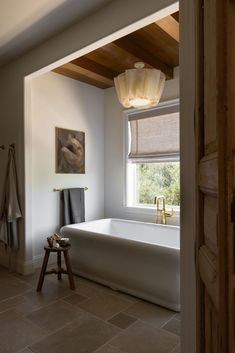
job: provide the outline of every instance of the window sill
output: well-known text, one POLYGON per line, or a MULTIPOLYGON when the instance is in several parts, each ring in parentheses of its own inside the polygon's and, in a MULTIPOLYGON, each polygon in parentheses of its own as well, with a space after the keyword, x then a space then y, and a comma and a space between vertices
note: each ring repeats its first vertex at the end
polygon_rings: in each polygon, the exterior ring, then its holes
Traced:
MULTIPOLYGON (((128 206, 124 205, 122 208, 126 213, 135 214, 156 215, 156 209, 155 207, 141 206, 128 206)), ((174 213, 173 217, 175 217, 179 218, 180 216, 180 208, 176 207, 178 208, 173 208, 174 213)), ((169 207, 170 210, 172 208, 170 207, 169 207)), ((167 209, 168 210, 168 206, 167 209)))

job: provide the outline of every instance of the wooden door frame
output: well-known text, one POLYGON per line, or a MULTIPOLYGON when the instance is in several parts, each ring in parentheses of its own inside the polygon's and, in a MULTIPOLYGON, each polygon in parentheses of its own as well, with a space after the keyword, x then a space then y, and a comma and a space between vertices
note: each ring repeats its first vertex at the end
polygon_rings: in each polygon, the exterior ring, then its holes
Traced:
MULTIPOLYGON (((215 0, 215 16, 214 20, 216 24, 216 54, 211 51, 211 56, 210 60, 215 62, 216 87, 210 87, 210 89, 216 89, 216 95, 214 103, 216 108, 215 125, 216 123, 216 143, 205 144, 203 135, 204 127, 204 113, 205 107, 204 96, 206 92, 204 86, 204 34, 204 0, 197 0, 195 9, 196 27, 196 96, 195 104, 196 160, 197 168, 196 179, 197 177, 196 216, 196 266, 197 288, 197 352, 202 353, 206 351, 210 352, 214 351, 214 344, 208 343, 208 335, 211 335, 211 340, 217 343, 216 352, 232 352, 232 345, 229 346, 229 336, 231 337, 230 323, 228 319, 228 315, 229 307, 228 303, 229 293, 229 271, 228 260, 230 248, 228 247, 230 235, 228 229, 231 222, 230 215, 230 208, 231 202, 228 202, 229 196, 231 189, 228 182, 229 172, 232 168, 230 163, 231 157, 228 161, 228 147, 229 145, 227 119, 227 91, 226 87, 227 73, 226 56, 227 10, 227 3, 223 0, 215 0), (204 219, 203 206, 204 198, 199 186, 201 182, 200 169, 200 165, 205 156, 212 156, 213 152, 216 156, 216 168, 218 189, 217 187, 218 210, 217 226, 218 260, 217 270, 218 276, 218 295, 219 299, 218 304, 217 319, 219 323, 219 331, 214 333, 218 338, 213 337, 213 332, 207 332, 208 328, 204 323, 206 319, 206 314, 204 310, 205 305, 204 286, 200 278, 199 267, 199 250, 204 242, 204 219)), ((213 1, 209 4, 213 6, 213 1)), ((230 302, 230 310, 232 309, 230 302)), ((210 320, 214 320, 211 316, 210 320)))
POLYGON ((182 353, 194 353, 196 350, 196 298, 195 259, 196 219, 196 192, 195 143, 194 121, 195 109, 195 93, 196 81, 195 50, 196 46, 195 27, 195 2, 191 0, 180 0, 180 96, 180 138, 181 160, 181 218, 180 222, 181 226, 181 324, 181 349, 182 353))
POLYGON ((226 106, 227 112, 227 119, 226 128, 227 132, 226 147, 226 155, 227 189, 228 187, 227 196, 227 226, 228 224, 227 233, 227 264, 228 272, 227 276, 228 288, 228 304, 227 308, 228 312, 228 329, 229 353, 235 353, 235 277, 235 251, 234 234, 235 230, 234 225, 232 222, 230 211, 232 202, 234 201, 235 179, 235 103, 235 86, 234 82, 235 78, 235 50, 234 46, 235 36, 235 2, 231 0, 226 0, 226 4, 227 8, 225 33, 226 37, 225 43, 226 47, 226 66, 227 70, 225 87, 227 91, 227 102, 226 106))

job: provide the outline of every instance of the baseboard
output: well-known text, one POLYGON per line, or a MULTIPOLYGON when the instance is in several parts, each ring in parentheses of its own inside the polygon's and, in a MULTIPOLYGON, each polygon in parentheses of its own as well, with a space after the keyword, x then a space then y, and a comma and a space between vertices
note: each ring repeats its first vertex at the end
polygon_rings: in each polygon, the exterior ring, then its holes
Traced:
MULTIPOLYGON (((23 275, 29 275, 34 273, 36 269, 41 268, 44 256, 44 253, 34 256, 32 260, 29 260, 25 261, 21 259, 12 259, 11 263, 12 263, 10 266, 9 258, 9 254, 7 253, 0 257, 0 265, 4 267, 9 268, 14 271, 23 275)), ((51 253, 50 256, 48 263, 50 265, 52 265, 56 263, 56 254, 51 253)))

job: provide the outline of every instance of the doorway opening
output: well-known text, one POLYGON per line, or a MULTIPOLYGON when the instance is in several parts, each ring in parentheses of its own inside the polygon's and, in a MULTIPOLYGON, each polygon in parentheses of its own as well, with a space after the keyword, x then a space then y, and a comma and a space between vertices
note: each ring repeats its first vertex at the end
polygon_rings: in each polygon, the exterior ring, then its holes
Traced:
MULTIPOLYGON (((102 61, 102 63, 100 62, 96 62, 96 70, 100 69, 98 74, 96 71, 95 75, 91 75, 86 73, 90 71, 88 68, 91 63, 91 61, 94 62, 94 58, 95 57, 91 58, 91 55, 95 55, 93 50, 91 53, 87 47, 83 51, 84 55, 80 55, 76 58, 74 57, 70 62, 63 65, 58 66, 58 64, 56 65, 57 67, 53 69, 55 71, 54 72, 70 77, 75 74, 76 78, 72 77, 81 81, 86 82, 84 78, 85 77, 89 77, 89 80, 94 80, 92 81, 100 84, 101 80, 102 82, 103 87, 108 84, 108 79, 106 80, 107 76, 104 81, 104 74, 103 77, 100 73, 102 68, 103 71, 105 68, 102 61), (73 73, 70 72, 73 71, 73 73), (86 74, 84 75, 85 72, 86 74)), ((123 202, 125 193, 125 189, 124 185, 125 177, 123 177, 123 174, 121 170, 122 187, 121 194, 118 192, 119 195, 122 203, 121 208, 120 206, 118 213, 117 211, 117 207, 119 207, 119 203, 118 205, 114 203, 113 205, 106 202, 106 215, 105 212, 105 205, 104 208, 104 215, 109 217, 109 212, 113 214, 117 214, 116 218, 117 217, 123 218, 124 213, 130 217, 127 218, 134 217, 131 219, 137 219, 137 221, 140 217, 140 216, 144 215, 145 221, 150 221, 150 218, 152 222, 155 212, 155 211, 154 207, 145 207, 144 213, 141 207, 129 207, 126 214, 126 210, 123 206, 123 202), (136 208, 136 210, 132 209, 136 208)), ((35 73, 29 77, 26 78, 26 87, 28 83, 28 89, 32 92, 31 90, 33 85, 35 85, 36 81, 39 80, 43 80, 42 76, 43 70, 39 70, 41 71, 37 73, 35 73), (38 78, 35 77, 38 76, 38 78)), ((51 192, 54 187, 64 187, 61 182, 59 183, 58 182, 59 179, 57 179, 57 184, 54 184, 55 179, 54 181, 53 179, 52 184, 47 184, 48 192, 48 193, 51 192)), ((33 186, 33 177, 29 175, 30 182, 27 187, 28 192, 30 192, 34 199, 36 195, 34 197, 33 195, 34 191, 33 186)), ((94 127, 96 136, 98 131, 99 137, 102 137, 102 129, 100 129, 101 125, 101 122, 98 117, 98 119, 96 127, 94 127)), ((104 153, 106 153, 106 157, 104 158, 110 159, 111 163, 111 168, 107 168, 109 173, 110 172, 112 171, 112 167, 114 163, 114 157, 109 155, 109 152, 112 150, 108 150, 104 153)), ((110 127, 114 121, 110 121, 105 124, 104 129, 104 134, 108 132, 110 127)), ((107 182, 107 187, 112 193, 112 184, 108 182, 113 179, 109 177, 107 178, 106 176, 105 182, 107 182)), ((172 69, 172 74, 171 78, 173 81, 177 79, 177 69, 173 68, 172 69)), ((90 104, 90 108, 95 105, 95 101, 92 101, 93 96, 91 95, 88 100, 89 104, 90 104)), ((51 194, 51 202, 52 200, 51 206, 53 202, 58 201, 58 196, 54 195, 56 194, 51 194)), ((30 150, 34 153, 34 152, 43 155, 44 151, 45 152, 45 154, 47 149, 43 150, 43 146, 41 145, 42 149, 40 152, 40 149, 37 151, 30 150)), ((83 186, 87 186, 86 183, 86 179, 81 177, 80 181, 80 185, 83 186)), ((118 36, 116 33, 113 38, 120 43, 123 38, 118 36)), ((117 147, 119 142, 119 148, 120 146, 120 141, 118 141, 118 136, 116 136, 117 140, 113 139, 113 140, 108 142, 115 144, 116 143, 117 143, 117 147)), ((91 124, 87 119, 86 124, 86 128, 89 129, 93 129, 91 124)), ((78 186, 77 181, 71 181, 72 179, 70 178, 70 185, 73 186, 78 186)), ((62 120, 58 127, 64 127, 67 123, 65 118, 63 126, 62 125, 62 120)), ((112 89, 108 88, 108 93, 107 94, 108 98, 110 98, 112 89)), ((108 193, 106 191, 105 196, 105 200, 107 201, 112 198, 108 196, 107 197, 108 193)), ((40 254, 35 253, 34 255, 37 259, 38 257, 38 262, 40 262, 40 254)), ((55 213, 57 212, 58 215, 58 209, 54 208, 54 220, 56 220, 57 221, 55 213)), ((107 103, 105 107, 106 111, 111 108, 111 107, 107 105, 112 105, 107 103)), ((169 96, 171 97, 167 100, 169 101, 176 98, 178 97, 169 96)), ((116 113, 115 113, 110 110, 111 115, 108 115, 114 117, 116 113)), ((31 230, 34 226, 33 221, 32 220, 30 227, 31 230)), ((156 13, 156 21, 154 21, 154 24, 158 19, 159 21, 159 14, 157 15, 156 13)), ((170 16, 176 12, 171 12, 166 15, 170 16)), ((55 102, 60 97, 55 95, 55 102)), ((45 73, 46 71, 50 71, 51 67, 45 69, 45 73)), ((82 110, 85 109, 84 106, 81 105, 80 109, 82 110)), ((110 134, 107 134, 105 138, 110 138, 110 134)), ((123 149, 123 141, 121 141, 121 149, 123 149)), ((131 32, 130 31, 130 35, 134 35, 135 31, 131 32)), ((139 31, 145 31, 144 29, 140 27, 139 31)), ((32 148, 37 147, 35 146, 33 147, 34 142, 32 139, 32 148)), ((99 47, 98 48, 94 50, 103 50, 101 49, 103 48, 99 47)), ((54 167, 54 162, 52 158, 51 162, 54 167)), ((104 44, 110 47, 112 43, 111 41, 111 44, 104 44)), ((153 22, 149 22, 148 25, 150 26, 153 22)), ((37 245, 41 246, 40 245, 40 240, 39 240, 37 245)), ((52 85, 50 89, 53 90, 53 82, 52 85)), ((60 80, 63 80, 65 78, 60 77, 60 80)), ((53 135, 50 134, 50 136, 53 140, 53 135)), ((94 215, 95 210, 93 209, 92 211, 94 215)), ((106 66, 106 68, 106 75, 108 71, 106 66)), ((114 135, 116 134, 118 130, 115 130, 115 134, 114 135)), ((90 113, 92 116, 92 112, 90 109, 90 113)), ((51 230, 53 229, 53 228, 50 224, 51 230)), ((51 75, 55 75, 52 73, 48 74, 51 75)), ((74 94, 71 90, 71 95, 74 94)), ((121 50, 126 50, 122 48, 121 48, 121 50)), ((134 53, 130 55, 134 56, 134 53)), ((89 150, 88 152, 88 158, 89 156, 89 150)), ((89 195, 85 197, 89 198, 89 195)), ((152 17, 151 21, 154 19, 152 17)), ((150 32, 152 36, 152 32, 150 31, 150 32)), ((100 157, 99 155, 98 159, 98 161, 100 157)), ((179 220, 179 215, 178 217, 178 222, 179 220)), ((172 94, 172 91, 169 93, 172 94)), ((123 126, 120 128, 123 129, 123 126)), ((147 19, 148 23, 149 19, 147 19)), ((120 49, 120 45, 119 47, 119 51, 120 49)), ((94 64, 92 64, 93 66, 94 68, 94 64)), ((92 220, 92 216, 91 214, 91 218, 92 220)), ((99 109, 98 107, 95 108, 99 109)), ((172 89, 172 87, 169 88, 172 89)), ((166 17, 168 16, 163 16, 166 17)), ((27 86, 26 89, 27 91, 27 86)), ((115 122, 114 125, 115 127, 115 122)), ((54 125, 53 128, 55 127, 54 125)), ((92 195, 91 198, 92 200, 92 195)))

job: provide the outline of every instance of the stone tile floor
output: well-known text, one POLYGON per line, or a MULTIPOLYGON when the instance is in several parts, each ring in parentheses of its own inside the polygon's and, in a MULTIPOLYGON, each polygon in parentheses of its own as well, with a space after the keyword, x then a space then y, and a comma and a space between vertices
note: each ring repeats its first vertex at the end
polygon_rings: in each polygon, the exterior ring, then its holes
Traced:
POLYGON ((130 353, 180 353, 180 315, 158 306, 116 291, 82 278, 75 276, 76 290, 72 292, 69 288, 66 275, 60 282, 54 275, 47 276, 40 294, 35 290, 39 274, 38 270, 34 275, 26 276, 10 273, 5 269, 0 267, 0 353, 130 353))

